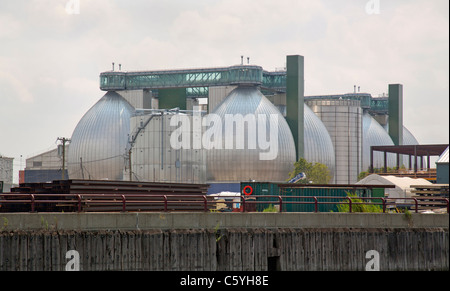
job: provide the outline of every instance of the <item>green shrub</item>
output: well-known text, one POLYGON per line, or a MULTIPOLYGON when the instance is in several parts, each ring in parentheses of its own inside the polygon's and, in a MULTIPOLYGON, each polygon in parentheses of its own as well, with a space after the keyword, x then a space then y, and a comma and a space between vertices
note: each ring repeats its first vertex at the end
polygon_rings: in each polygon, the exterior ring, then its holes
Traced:
POLYGON ((263 212, 278 212, 278 211, 274 205, 270 204, 268 207, 263 210, 263 212))
MULTIPOLYGON (((384 211, 380 205, 374 205, 370 203, 373 203, 378 201, 376 200, 365 200, 358 198, 356 194, 352 193, 347 193, 347 197, 350 197, 352 204, 352 212, 361 212, 376 213, 380 213, 384 211), (359 204, 362 203, 364 204, 359 204)), ((340 202, 344 202, 344 204, 337 204, 337 208, 339 212, 349 212, 349 206, 348 201, 347 199, 340 202)))

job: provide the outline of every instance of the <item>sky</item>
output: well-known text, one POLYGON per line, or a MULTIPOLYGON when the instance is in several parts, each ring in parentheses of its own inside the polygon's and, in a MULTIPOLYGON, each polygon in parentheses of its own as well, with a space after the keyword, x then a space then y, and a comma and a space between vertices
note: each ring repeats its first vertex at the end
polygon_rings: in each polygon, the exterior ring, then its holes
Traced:
POLYGON ((206 0, 0 0, 0 155, 14 158, 14 172, 23 169, 26 159, 56 147, 58 137, 70 138, 79 120, 105 93, 99 89, 99 73, 111 70, 111 63, 122 64, 122 71, 195 68, 229 66, 241 63, 241 56, 250 57, 250 63, 271 71, 286 67, 286 55, 301 55, 305 57, 305 96, 352 93, 355 85, 375 97, 388 92, 388 85, 400 83, 404 85, 404 124, 422 144, 449 143, 449 0, 206 0))

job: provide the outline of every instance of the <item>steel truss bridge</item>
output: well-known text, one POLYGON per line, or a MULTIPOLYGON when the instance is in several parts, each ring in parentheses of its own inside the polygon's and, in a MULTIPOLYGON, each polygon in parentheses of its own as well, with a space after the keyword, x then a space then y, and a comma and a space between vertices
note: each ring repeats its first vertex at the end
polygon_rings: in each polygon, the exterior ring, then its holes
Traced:
POLYGON ((132 90, 147 90, 174 88, 189 88, 189 92, 203 95, 208 92, 207 88, 213 86, 240 85, 250 85, 261 86, 262 89, 283 93, 286 91, 286 71, 278 72, 269 72, 265 71, 259 66, 242 65, 236 66, 217 68, 191 69, 179 70, 155 71, 126 72, 118 71, 114 71, 104 72, 100 74, 100 89, 105 91, 132 90))
MULTIPOLYGON (((159 89, 181 88, 186 88, 186 97, 208 97, 209 87, 215 86, 242 85, 259 86, 262 92, 266 95, 278 94, 286 93, 286 87, 287 71, 279 71, 271 72, 263 70, 261 66, 247 65, 235 65, 237 66, 211 68, 172 70, 146 71, 124 72, 126 71, 109 71, 100 73, 100 89, 104 91, 139 90, 150 90, 157 96, 159 89)), ((370 94, 364 93, 356 93, 352 94, 316 96, 305 97, 305 99, 312 98, 323 98, 360 100, 363 108, 382 114, 388 112, 388 98, 373 98, 370 94)))

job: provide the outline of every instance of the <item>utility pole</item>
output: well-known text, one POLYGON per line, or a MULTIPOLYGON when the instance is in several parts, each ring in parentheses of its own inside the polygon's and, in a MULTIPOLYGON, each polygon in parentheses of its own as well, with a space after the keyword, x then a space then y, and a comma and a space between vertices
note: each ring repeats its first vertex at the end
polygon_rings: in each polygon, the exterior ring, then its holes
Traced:
POLYGON ((82 177, 83 181, 84 179, 84 172, 82 162, 82 157, 80 157, 80 165, 82 177))
POLYGON ((132 163, 131 158, 132 150, 130 147, 128 154, 129 154, 128 158, 129 162, 128 160, 129 164, 129 181, 132 181, 132 163))
POLYGON ((62 142, 62 180, 65 180, 65 146, 66 142, 70 142, 71 140, 64 137, 60 138, 59 136, 57 140, 62 142))

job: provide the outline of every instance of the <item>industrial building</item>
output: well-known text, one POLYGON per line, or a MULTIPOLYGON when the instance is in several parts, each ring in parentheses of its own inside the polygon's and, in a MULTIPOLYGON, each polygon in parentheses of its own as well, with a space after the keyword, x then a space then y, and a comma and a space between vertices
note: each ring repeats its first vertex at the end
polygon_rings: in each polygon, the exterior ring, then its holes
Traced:
POLYGON ((0 154, 0 193, 9 191, 13 184, 13 158, 5 157, 0 154))
MULTIPOLYGON (((50 182, 54 180, 63 180, 68 178, 68 172, 63 165, 63 153, 62 146, 59 146, 56 148, 34 156, 26 160, 26 166, 23 172, 23 182, 32 183, 46 182, 50 182)), ((68 150, 68 144, 64 147, 68 150)))
POLYGON ((436 162, 437 174, 437 178, 436 183, 439 184, 449 184, 449 147, 446 148, 446 149, 439 158, 436 162))
MULTIPOLYGON (((310 162, 326 164, 335 184, 347 184, 356 183, 359 172, 367 170, 370 164, 370 146, 382 145, 419 144, 403 123, 403 90, 400 84, 389 84, 389 96, 375 97, 367 93, 356 92, 338 95, 304 96, 304 57, 297 55, 287 56, 286 70, 270 72, 257 65, 243 64, 228 67, 176 70, 128 72, 114 69, 100 74, 100 89, 107 92, 81 119, 75 129, 66 153, 65 169, 70 179, 96 179, 192 183, 222 183, 230 186, 243 181, 285 182, 293 168, 294 162, 303 157, 310 162), (235 132, 225 132, 225 122, 211 130, 212 125, 230 115, 246 117, 255 116, 256 120, 246 118, 243 129, 235 123, 235 132), (277 155, 270 159, 261 159, 261 155, 269 155, 270 146, 251 148, 252 141, 269 141, 272 132, 276 132, 277 155), (190 137, 189 147, 173 148, 173 136, 190 137), (190 127, 177 126, 180 120, 188 120, 190 127), (244 146, 238 146, 239 134, 243 134, 244 146), (229 140, 237 142, 232 148, 226 148, 229 140), (265 121, 275 118, 276 126, 265 121)), ((374 165, 381 167, 383 163, 383 155, 377 153, 374 157, 374 165)), ((395 165, 395 154, 389 157, 390 165, 395 165)))

